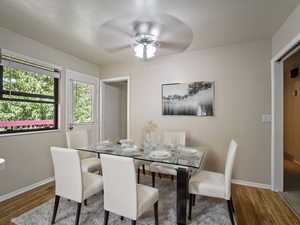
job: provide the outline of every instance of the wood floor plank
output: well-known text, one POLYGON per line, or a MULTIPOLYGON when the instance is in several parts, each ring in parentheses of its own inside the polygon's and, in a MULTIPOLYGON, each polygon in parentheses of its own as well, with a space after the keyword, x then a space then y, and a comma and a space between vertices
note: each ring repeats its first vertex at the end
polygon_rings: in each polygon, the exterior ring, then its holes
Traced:
MULTIPOLYGON (((238 225, 300 225, 300 221, 286 205, 278 194, 269 190, 250 187, 239 185, 233 185, 233 202, 235 210, 235 215, 238 225)), ((15 225, 10 222, 12 218, 16 217, 48 201, 54 197, 54 183, 52 182, 46 184, 27 192, 13 198, 0 203, 0 225, 15 225)))

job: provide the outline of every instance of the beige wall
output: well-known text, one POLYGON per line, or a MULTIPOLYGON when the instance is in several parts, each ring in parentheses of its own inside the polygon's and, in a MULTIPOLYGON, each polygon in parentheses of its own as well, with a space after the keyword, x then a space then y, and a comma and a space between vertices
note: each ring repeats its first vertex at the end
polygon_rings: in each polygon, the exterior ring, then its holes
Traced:
POLYGON ((103 140, 109 140, 114 141, 126 138, 127 134, 127 82, 103 82, 103 99, 104 97, 103 106, 103 140))
POLYGON ((271 41, 258 41, 249 43, 192 52, 162 58, 158 58, 148 62, 138 62, 134 64, 125 64, 106 66, 101 69, 101 74, 106 74, 100 78, 108 78, 110 74, 117 74, 121 76, 130 76, 131 82, 130 104, 131 118, 131 138, 138 142, 142 141, 142 130, 147 121, 152 120, 159 124, 161 129, 187 130, 187 144, 192 146, 205 145, 210 147, 207 164, 207 168, 218 171, 223 171, 229 141, 232 137, 239 143, 239 147, 234 172, 234 178, 255 182, 270 184, 270 143, 271 123, 261 123, 262 114, 271 112, 270 68, 271 48, 271 41), (215 81, 216 90, 215 107, 216 115, 213 117, 161 116, 161 83, 190 82, 192 81, 215 81))
MULTIPOLYGON (((5 158, 7 162, 6 165, 6 169, 0 172, 0 195, 14 191, 20 188, 37 182, 52 176, 52 164, 49 151, 49 147, 53 145, 61 146, 65 146, 64 123, 64 108, 60 107, 62 117, 61 115, 60 125, 62 125, 62 130, 49 133, 30 134, 14 136, 0 137, 0 158, 5 158)), ((77 58, 41 44, 35 41, 19 35, 6 29, 0 28, 0 48, 3 48, 47 62, 52 63, 77 71, 94 75, 99 74, 99 67, 77 58)), ((64 87, 63 89, 64 74, 62 74, 60 94, 60 102, 62 107, 64 104, 64 87)))
POLYGON ((280 28, 274 35, 272 39, 272 55, 274 55, 282 48, 292 40, 296 37, 296 35, 300 33, 300 3, 298 6, 293 12, 287 19, 283 25, 280 28))

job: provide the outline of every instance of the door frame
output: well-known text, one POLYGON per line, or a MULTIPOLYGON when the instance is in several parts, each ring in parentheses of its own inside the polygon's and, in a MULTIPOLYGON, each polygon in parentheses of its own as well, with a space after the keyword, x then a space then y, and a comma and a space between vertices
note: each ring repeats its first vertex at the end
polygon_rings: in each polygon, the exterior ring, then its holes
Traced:
POLYGON ((99 108, 100 116, 100 126, 99 130, 100 134, 100 141, 103 141, 103 115, 104 117, 103 109, 104 101, 105 101, 103 93, 104 93, 103 87, 104 83, 106 83, 110 82, 110 83, 114 82, 127 81, 127 139, 130 139, 131 135, 130 134, 130 92, 131 94, 130 87, 130 77, 128 76, 120 76, 122 77, 117 77, 106 79, 101 79, 100 82, 100 110, 99 108))
POLYGON ((71 88, 68 81, 71 77, 75 77, 76 80, 92 84, 96 84, 94 92, 95 96, 93 101, 94 105, 93 112, 93 116, 94 122, 75 125, 78 127, 90 126, 94 125, 97 133, 96 134, 96 142, 98 143, 100 138, 99 129, 99 78, 95 76, 83 73, 82 73, 68 69, 66 69, 65 74, 65 127, 65 131, 69 130, 69 123, 71 115, 71 107, 72 109, 71 102, 71 88), (94 82, 89 82, 92 80, 94 82))
POLYGON ((284 60, 294 53, 295 51, 299 50, 300 38, 300 33, 293 39, 276 54, 271 60, 271 77, 272 99, 272 114, 271 149, 271 180, 272 190, 278 192, 282 192, 284 189, 284 63, 283 65, 284 60))

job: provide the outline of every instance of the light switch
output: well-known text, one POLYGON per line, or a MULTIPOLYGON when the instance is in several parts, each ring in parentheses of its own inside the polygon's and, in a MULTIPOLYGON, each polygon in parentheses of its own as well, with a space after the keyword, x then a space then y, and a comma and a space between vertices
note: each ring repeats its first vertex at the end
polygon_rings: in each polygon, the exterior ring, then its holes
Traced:
POLYGON ((263 114, 262 117, 262 122, 271 122, 272 120, 272 115, 270 114, 263 114))

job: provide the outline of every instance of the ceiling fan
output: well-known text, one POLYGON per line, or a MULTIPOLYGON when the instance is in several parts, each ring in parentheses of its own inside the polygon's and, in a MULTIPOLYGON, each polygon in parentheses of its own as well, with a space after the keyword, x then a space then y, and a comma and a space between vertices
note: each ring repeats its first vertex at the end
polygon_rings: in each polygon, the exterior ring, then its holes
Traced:
POLYGON ((155 14, 157 15, 137 16, 126 15, 122 17, 118 17, 108 21, 100 27, 99 34, 100 43, 105 43, 105 50, 109 53, 117 53, 123 51, 130 50, 134 52, 136 57, 145 60, 153 58, 154 56, 172 54, 181 52, 188 48, 192 41, 193 37, 192 30, 184 23, 175 17, 167 14, 155 14))

